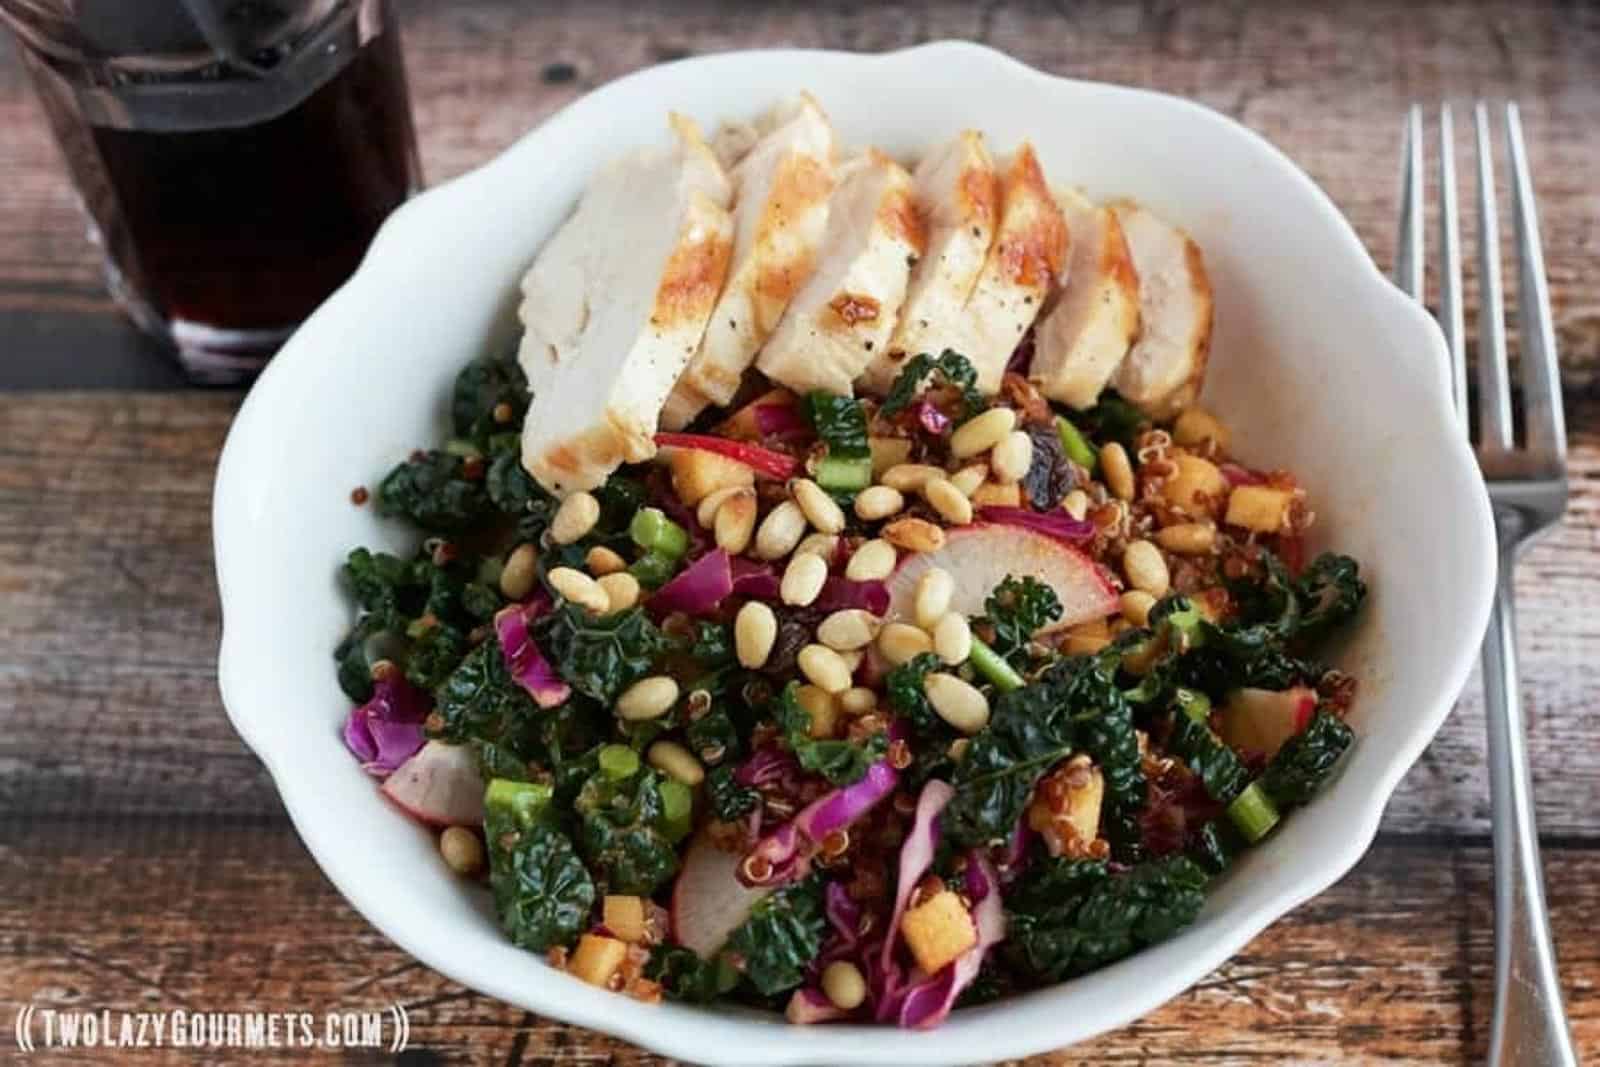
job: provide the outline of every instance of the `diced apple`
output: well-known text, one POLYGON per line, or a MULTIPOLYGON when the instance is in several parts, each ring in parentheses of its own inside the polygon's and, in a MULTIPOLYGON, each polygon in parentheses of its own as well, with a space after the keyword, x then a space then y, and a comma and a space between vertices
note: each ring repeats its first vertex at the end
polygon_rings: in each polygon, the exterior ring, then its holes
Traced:
POLYGON ((409 814, 427 824, 438 827, 475 826, 482 823, 485 786, 473 754, 466 746, 429 741, 389 776, 380 787, 383 794, 409 814))
POLYGON ((1003 484, 990 481, 986 481, 977 488, 971 498, 974 507, 979 508, 987 506, 1016 508, 1022 506, 1021 489, 1018 484, 1003 484))
POLYGON ((914 958, 925 973, 933 975, 977 943, 977 931, 969 913, 958 895, 948 889, 937 892, 902 915, 901 932, 914 958))
POLYGON ((1236 487, 1229 497, 1225 520, 1227 524, 1266 534, 1277 533, 1282 527, 1293 495, 1291 491, 1263 485, 1251 485, 1236 487))
POLYGON ((716 427, 715 432, 719 436, 740 440, 759 442, 763 437, 756 413, 758 408, 765 406, 774 407, 788 407, 796 412, 797 417, 804 419, 799 413, 796 395, 789 390, 781 387, 771 389, 761 394, 741 407, 716 427))
POLYGON ((1314 715, 1317 702, 1316 692, 1309 687, 1297 686, 1282 692, 1248 687, 1229 692, 1218 714, 1219 735, 1229 746, 1241 751, 1261 754, 1269 758, 1276 753, 1283 743, 1306 728, 1314 715))
POLYGON ((955 581, 950 609, 968 616, 983 615, 985 598, 1008 576, 1036 578, 1052 587, 1063 607, 1062 617, 1046 629, 1054 630, 1105 617, 1118 609, 1118 595, 1106 573, 1082 552, 1053 537, 1018 526, 980 523, 946 530, 945 544, 936 551, 912 554, 904 558, 887 583, 891 596, 890 615, 905 619, 915 617, 912 609, 917 581, 931 566, 945 569, 955 581))
POLYGON ((694 448, 681 448, 673 451, 669 461, 673 488, 686 507, 694 507, 704 497, 719 489, 733 487, 751 487, 754 483, 754 471, 748 466, 725 456, 694 448))
POLYGON ((1052 855, 1068 855, 1076 859, 1088 854, 1087 848, 1098 837, 1105 782, 1102 772, 1092 764, 1088 756, 1080 753, 1061 765, 1041 782, 1028 809, 1027 815, 1030 828, 1042 835, 1052 855))
POLYGON ((1086 784, 1070 789, 1067 795, 1067 806, 1065 817, 1072 826, 1081 841, 1090 842, 1098 836, 1100 818, 1105 786, 1104 776, 1098 768, 1091 768, 1086 784))
POLYGON ((1172 457, 1177 470, 1162 485, 1162 493, 1168 503, 1183 509, 1191 515, 1196 516, 1214 513, 1228 496, 1229 484, 1222 472, 1216 465, 1198 456, 1180 454, 1172 457))
POLYGON ((592 985, 605 988, 626 959, 627 944, 619 939, 593 934, 584 934, 581 939, 568 964, 568 972, 592 985))
POLYGON ((872 474, 875 480, 888 468, 909 461, 912 443, 909 438, 880 436, 871 436, 868 441, 872 462, 872 474))
POLYGON ((711 959, 723 946, 734 931, 746 921, 755 905, 771 892, 771 888, 750 888, 739 882, 736 872, 742 856, 722 850, 703 832, 691 843, 673 887, 671 906, 671 925, 675 940, 704 959, 711 959))
POLYGON ((603 900, 602 917, 603 925, 616 937, 625 942, 640 943, 645 940, 647 931, 646 909, 642 897, 625 895, 607 895, 603 900))

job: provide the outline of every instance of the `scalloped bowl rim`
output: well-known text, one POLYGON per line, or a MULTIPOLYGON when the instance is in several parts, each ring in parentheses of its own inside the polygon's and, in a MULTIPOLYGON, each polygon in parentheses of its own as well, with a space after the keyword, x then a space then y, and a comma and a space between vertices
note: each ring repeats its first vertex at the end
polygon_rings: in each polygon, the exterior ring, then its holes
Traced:
MULTIPOLYGON (((738 52, 690 59, 642 70, 583 96, 479 168, 414 198, 386 222, 356 274, 308 319, 261 376, 236 417, 219 463, 213 510, 218 578, 225 624, 219 660, 219 685, 234 728, 267 766, 298 832, 325 873, 357 910, 404 950, 454 981, 525 1008, 694 1061, 739 1064, 954 1063, 1028 1055, 1085 1039, 1144 1015, 1217 968, 1270 923, 1341 878, 1367 851, 1394 786, 1435 734, 1469 675, 1489 610, 1494 562, 1491 516, 1467 445, 1450 431, 1444 340, 1432 318, 1384 278, 1332 201, 1280 151, 1241 124, 1198 104, 1156 92, 1056 78, 977 44, 943 42, 877 55, 801 50, 738 52), (1366 753, 1356 785, 1338 781, 1297 819, 1334 804, 1345 833, 1296 860, 1288 874, 1252 854, 1252 879, 1225 908, 1211 902, 1197 927, 1112 967, 1055 987, 955 1014, 940 1030, 921 1034, 858 1025, 791 1029, 775 1018, 746 1011, 638 1004, 549 971, 537 957, 483 939, 486 911, 478 900, 435 923, 419 921, 418 906, 394 887, 397 873, 443 879, 439 865, 417 869, 417 850, 395 862, 349 845, 346 817, 329 799, 348 784, 308 773, 338 737, 309 737, 287 725, 260 644, 285 641, 261 605, 276 578, 257 573, 264 529, 293 533, 296 522, 272 511, 270 466, 293 449, 294 408, 338 377, 327 351, 358 344, 373 309, 391 308, 383 293, 452 221, 555 143, 585 144, 635 100, 676 101, 676 93, 710 82, 726 87, 773 77, 772 71, 804 72, 799 83, 827 94, 829 78, 878 86, 935 84, 959 73, 983 76, 981 92, 1033 92, 1151 115, 1167 111, 1210 142, 1249 157, 1306 215, 1298 240, 1317 249, 1328 285, 1359 291, 1365 311, 1403 341, 1392 354, 1391 374, 1409 397, 1420 440, 1432 448, 1454 518, 1450 542, 1460 559, 1457 641, 1434 657, 1430 695, 1378 754, 1366 753)), ((416 327, 419 346, 431 337, 424 322, 416 327)))

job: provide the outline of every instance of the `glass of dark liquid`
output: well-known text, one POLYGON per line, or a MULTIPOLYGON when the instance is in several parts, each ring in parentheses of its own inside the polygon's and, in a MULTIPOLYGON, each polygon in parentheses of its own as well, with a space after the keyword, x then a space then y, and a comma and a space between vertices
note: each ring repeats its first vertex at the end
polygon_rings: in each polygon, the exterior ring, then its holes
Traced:
POLYGON ((194 380, 211 383, 241 382, 256 372, 302 319, 353 272, 383 218, 421 185, 396 21, 387 0, 0 0, 0 15, 14 31, 89 220, 89 238, 102 250, 109 291, 137 325, 171 347, 194 380))

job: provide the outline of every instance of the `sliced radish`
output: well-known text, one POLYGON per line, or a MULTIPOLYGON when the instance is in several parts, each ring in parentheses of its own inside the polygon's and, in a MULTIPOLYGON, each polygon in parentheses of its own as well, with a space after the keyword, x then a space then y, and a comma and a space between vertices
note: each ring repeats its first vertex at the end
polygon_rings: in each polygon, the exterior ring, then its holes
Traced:
POLYGON ((465 746, 430 741, 394 771, 382 784, 381 791, 407 813, 427 824, 440 827, 477 825, 483 822, 483 799, 485 787, 473 753, 465 746))
POLYGON ((908 619, 914 615, 912 608, 917 581, 933 566, 945 569, 955 581, 951 609, 971 617, 983 614, 986 597, 1008 576, 1033 577, 1053 587, 1063 607, 1063 616, 1048 629, 1053 630, 1106 616, 1117 609, 1118 595, 1107 574, 1084 553, 1056 539, 1025 528, 994 524, 977 524, 947 530, 945 546, 936 551, 908 556, 888 580, 891 598, 890 615, 908 619))
POLYGON ((737 461, 770 478, 784 480, 794 475, 800 466, 794 457, 749 443, 708 435, 660 432, 655 435, 655 443, 660 447, 690 448, 715 453, 737 461))
POLYGON ((711 959, 749 916, 752 908, 773 889, 748 887, 739 881, 736 872, 742 856, 721 850, 702 832, 690 845, 673 888, 671 907, 672 930, 675 940, 704 959, 711 959))
POLYGON ((1229 692, 1218 714, 1219 734, 1228 745, 1242 751, 1262 754, 1269 758, 1290 738, 1302 732, 1309 724, 1315 712, 1317 700, 1315 691, 1307 687, 1298 686, 1282 691, 1243 687, 1229 692))

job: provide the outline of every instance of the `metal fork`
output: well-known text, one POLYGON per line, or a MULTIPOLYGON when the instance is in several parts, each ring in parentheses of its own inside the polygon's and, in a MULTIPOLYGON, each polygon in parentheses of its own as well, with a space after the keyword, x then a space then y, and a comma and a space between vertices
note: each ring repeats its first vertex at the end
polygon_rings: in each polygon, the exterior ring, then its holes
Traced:
MULTIPOLYGON (((1479 312, 1477 453, 1493 507, 1499 550, 1497 593, 1483 649, 1495 878, 1495 999, 1488 1058, 1491 1067, 1576 1065, 1548 923, 1518 681, 1513 590, 1514 565, 1523 548, 1560 520, 1567 503, 1566 440, 1558 363, 1533 195, 1517 105, 1506 104, 1505 121, 1518 265, 1524 440, 1519 448, 1514 440, 1500 263, 1489 109, 1480 101, 1475 108, 1481 308, 1479 312)), ((1440 150, 1439 171, 1441 270, 1439 317, 1449 346, 1452 396, 1464 433, 1469 433, 1460 248, 1451 110, 1444 104, 1439 115, 1440 150)), ((1413 106, 1407 116, 1397 283, 1418 301, 1423 301, 1423 129, 1421 108, 1413 106)))

